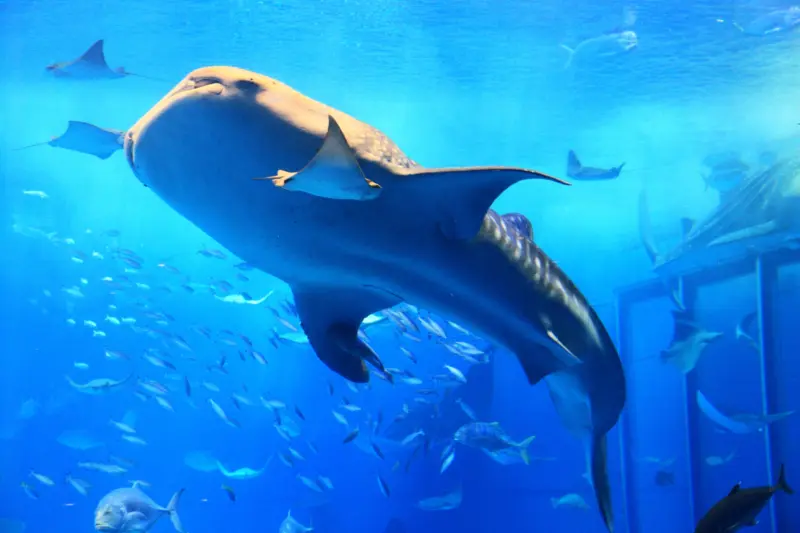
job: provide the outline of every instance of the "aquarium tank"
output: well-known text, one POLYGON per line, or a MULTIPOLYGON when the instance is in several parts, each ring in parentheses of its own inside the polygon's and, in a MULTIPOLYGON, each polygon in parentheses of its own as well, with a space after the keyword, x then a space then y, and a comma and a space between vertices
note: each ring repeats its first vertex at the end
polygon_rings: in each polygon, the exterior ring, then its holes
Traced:
POLYGON ((796 310, 800 304, 800 7, 795 0, 611 1, 254 0, 190 1, 0 0, 0 292, 0 533, 210 533, 214 532, 341 533, 513 532, 604 533, 800 533, 800 348, 796 310))

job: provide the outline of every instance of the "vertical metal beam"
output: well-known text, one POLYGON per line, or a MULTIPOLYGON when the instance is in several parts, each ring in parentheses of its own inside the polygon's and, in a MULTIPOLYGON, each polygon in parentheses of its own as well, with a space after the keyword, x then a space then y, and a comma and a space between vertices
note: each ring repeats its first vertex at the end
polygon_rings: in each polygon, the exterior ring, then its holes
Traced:
MULTIPOLYGON (((689 464, 689 474, 690 484, 688 490, 688 504, 689 514, 692 527, 696 524, 698 519, 697 512, 698 504, 696 490, 700 485, 700 462, 696 450, 700 449, 697 439, 697 410, 693 408, 697 388, 697 378, 694 372, 690 372, 681 380, 684 399, 684 415, 686 422, 685 440, 684 440, 686 456, 689 464)), ((678 280, 677 297, 687 310, 693 308, 697 295, 696 287, 688 283, 685 278, 681 276, 678 280)))
MULTIPOLYGON (((759 331, 761 410, 762 414, 769 414, 772 408, 771 393, 772 388, 770 384, 774 376, 769 361, 774 361, 775 349, 772 332, 773 328, 774 308, 773 303, 774 283, 777 276, 775 267, 761 255, 756 258, 756 302, 758 333, 759 331)), ((762 433, 764 441, 765 456, 768 483, 771 487, 774 483, 774 472, 772 442, 770 426, 766 424, 762 433)), ((768 505, 772 533, 777 532, 775 501, 771 498, 768 505)))
MULTIPOLYGON (((620 417, 617 427, 621 485, 621 491, 623 496, 622 511, 625 518, 625 533, 634 533, 636 517, 632 515, 634 509, 638 508, 635 502, 630 501, 632 494, 630 490, 632 483, 628 466, 631 460, 627 444, 632 441, 627 416, 627 409, 624 409, 620 417)), ((616 339, 620 355, 624 368, 630 368, 630 363, 628 344, 629 320, 631 303, 629 299, 619 296, 615 297, 616 339)))

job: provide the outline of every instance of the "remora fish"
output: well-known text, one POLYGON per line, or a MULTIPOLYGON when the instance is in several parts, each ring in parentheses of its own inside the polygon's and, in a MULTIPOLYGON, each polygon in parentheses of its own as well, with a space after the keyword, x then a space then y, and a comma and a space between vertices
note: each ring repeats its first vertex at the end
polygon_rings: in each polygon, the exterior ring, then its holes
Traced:
POLYGON ((617 178, 625 164, 624 162, 618 166, 607 169, 583 166, 574 151, 570 150, 568 154, 567 171, 567 176, 576 180, 591 181, 608 180, 617 178))
POLYGON ((133 487, 116 489, 104 496, 99 502, 95 512, 95 529, 102 532, 117 533, 145 533, 151 530, 157 521, 165 515, 169 515, 175 529, 180 533, 184 533, 177 511, 177 507, 184 488, 175 493, 166 508, 158 506, 155 502, 138 488, 135 482, 133 487))
MULTIPOLYGON (((610 484, 607 468, 607 434, 617 422, 626 401, 626 380, 619 354, 605 329, 601 328, 603 339, 600 347, 583 353, 583 364, 574 366, 564 371, 551 374, 545 379, 550 395, 560 419, 567 429, 586 444, 587 466, 601 516, 608 530, 613 532, 613 510, 610 484)), ((525 238, 526 224, 514 224, 508 231, 517 233, 517 238, 525 238)), ((600 323, 596 313, 592 310, 592 322, 600 323)))
POLYGON ((192 72, 126 132, 124 153, 137 178, 177 211, 246 262, 291 284, 299 320, 316 354, 326 365, 352 382, 369 381, 365 360, 380 362, 376 354, 356 335, 361 321, 370 314, 407 300, 440 315, 459 318, 515 353, 532 385, 548 374, 580 364, 584 354, 607 350, 607 333, 583 296, 568 278, 532 241, 510 238, 500 217, 489 209, 495 198, 511 185, 527 178, 563 182, 535 171, 501 167, 425 169, 408 158, 386 135, 346 114, 315 101, 266 76, 231 67, 207 67, 192 72))
POLYGON ((673 310, 674 328, 673 338, 669 347, 661 353, 661 361, 673 364, 684 374, 688 373, 694 369, 700 357, 708 345, 722 337, 722 333, 705 330, 700 325, 693 321, 689 312, 684 310, 673 310))
POLYGON ((745 489, 741 489, 741 483, 737 483, 728 494, 713 506, 701 519, 693 533, 732 533, 744 527, 751 527, 758 524, 757 516, 777 491, 781 490, 791 495, 795 492, 788 484, 785 478, 785 470, 782 464, 777 483, 773 486, 764 486, 745 489))

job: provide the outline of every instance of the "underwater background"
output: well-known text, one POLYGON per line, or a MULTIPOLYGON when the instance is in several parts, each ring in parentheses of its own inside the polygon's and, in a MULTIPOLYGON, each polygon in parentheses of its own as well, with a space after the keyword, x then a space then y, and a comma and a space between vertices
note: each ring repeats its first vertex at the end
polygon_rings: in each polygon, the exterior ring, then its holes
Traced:
MULTIPOLYGON (((792 12, 791 1, 710 2, 464 1, 278 1, 160 2, 0 0, 0 289, 4 298, 0 313, 0 533, 90 531, 100 498, 135 481, 161 507, 181 488, 180 517, 187 532, 226 531, 408 532, 413 531, 606 531, 588 478, 584 444, 563 425, 544 384, 529 386, 513 356, 452 318, 412 307, 378 315, 363 331, 387 367, 396 370, 394 384, 373 377, 369 385, 350 385, 319 362, 304 337, 286 284, 248 267, 134 179, 122 153, 103 159, 45 145, 25 148, 63 134, 69 120, 120 130, 130 127, 191 70, 202 66, 231 65, 263 73, 382 130, 414 160, 427 167, 502 165, 531 168, 572 181, 571 188, 533 181, 513 185, 492 206, 499 213, 519 212, 531 220, 536 242, 572 279, 595 309, 620 351, 627 379, 627 403, 608 448, 615 532, 692 532, 699 518, 739 482, 745 487, 772 485, 784 463, 789 484, 800 477, 799 367, 795 326, 800 266, 793 252, 771 245, 766 267, 757 246, 737 249, 748 265, 720 275, 714 259, 694 268, 691 255, 678 273, 703 271, 692 281, 658 278, 641 242, 640 192, 646 189, 653 236, 667 249, 681 241, 681 218, 702 219, 725 201, 726 186, 709 180, 708 155, 733 152, 748 170, 736 180, 771 172, 773 162, 797 159, 800 37, 790 21, 778 30, 750 24, 776 11, 792 12), (723 333, 685 373, 660 356, 675 341, 675 286, 698 331, 723 333), (504 455, 453 444, 452 433, 471 419, 470 406, 483 422, 498 422, 516 444, 533 435, 526 462, 516 447, 504 455), (141 76, 94 81, 59 79, 44 67, 77 58, 100 38, 109 64, 141 76), (566 176, 570 149, 588 166, 624 167, 617 178, 590 182, 566 176), (621 54, 593 45, 625 31, 635 31, 638 46, 621 54), (126 381, 108 391, 79 387, 99 377, 126 381)), ((800 532, 800 506, 787 494, 776 494, 750 532, 800 532)), ((735 214, 746 218, 762 204, 752 203, 735 214)), ((173 531, 165 517, 152 530, 173 531)))

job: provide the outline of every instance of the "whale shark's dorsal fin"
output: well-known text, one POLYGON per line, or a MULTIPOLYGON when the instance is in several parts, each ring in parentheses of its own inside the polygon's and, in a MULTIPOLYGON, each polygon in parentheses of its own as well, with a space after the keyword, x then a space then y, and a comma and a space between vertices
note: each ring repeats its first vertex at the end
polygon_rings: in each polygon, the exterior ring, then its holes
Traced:
POLYGON ((308 287, 304 286, 293 286, 292 290, 300 322, 311 346, 320 360, 331 369, 350 381, 361 383, 369 382, 369 374, 365 361, 369 362, 382 371, 383 366, 375 352, 362 340, 358 337, 358 330, 364 318, 373 313, 393 306, 401 302, 401 298, 367 286, 346 287, 317 285, 308 287))
POLYGON ((540 179, 556 182, 565 185, 569 183, 553 176, 534 170, 512 167, 486 166, 480 167, 446 168, 413 170, 398 180, 402 182, 409 179, 409 185, 423 187, 425 191, 420 191, 420 200, 424 199, 423 193, 427 190, 434 201, 439 203, 439 228, 448 238, 468 240, 474 238, 480 230, 485 216, 493 203, 507 188, 523 180, 540 179), (421 178, 418 184, 416 178, 421 178))
POLYGON ((69 121, 67 130, 61 135, 53 138, 49 141, 37 143, 14 149, 20 150, 38 146, 48 145, 52 147, 61 148, 95 156, 105 160, 122 148, 124 135, 123 131, 101 128, 85 122, 75 121, 69 121))
POLYGON ((522 236, 531 241, 534 241, 534 233, 532 224, 526 216, 519 213, 509 213, 503 215, 501 217, 506 224, 510 226, 522 236))
POLYGON ((333 117, 329 115, 328 130, 322 145, 310 162, 303 169, 294 172, 279 169, 277 175, 266 178, 255 178, 261 180, 269 179, 277 186, 290 191, 298 191, 324 198, 340 200, 370 200, 378 197, 381 191, 380 185, 367 179, 360 166, 353 150, 349 145, 341 128, 333 117))

